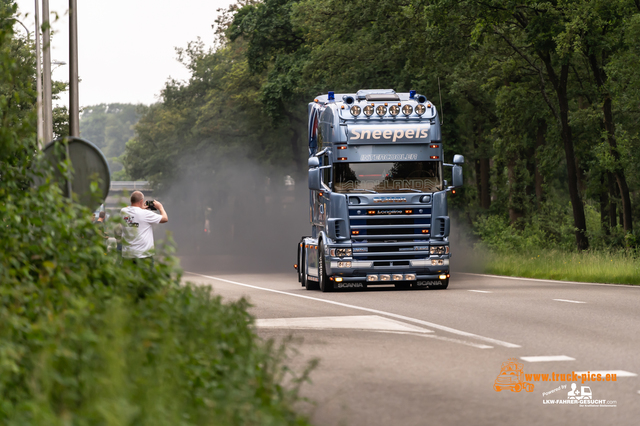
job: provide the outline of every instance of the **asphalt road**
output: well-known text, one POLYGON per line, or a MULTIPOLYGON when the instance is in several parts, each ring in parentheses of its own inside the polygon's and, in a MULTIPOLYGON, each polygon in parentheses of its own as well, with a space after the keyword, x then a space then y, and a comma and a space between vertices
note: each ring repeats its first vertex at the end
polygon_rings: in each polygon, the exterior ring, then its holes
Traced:
POLYGON ((309 414, 314 425, 494 425, 498 424, 551 425, 640 425, 640 287, 569 283, 453 273, 448 290, 397 290, 393 288, 376 288, 328 293, 306 290, 298 284, 295 272, 276 274, 208 273, 205 267, 196 274, 185 273, 186 280, 213 288, 216 293, 228 299, 247 297, 252 303, 260 337, 280 339, 293 335, 298 353, 290 362, 300 371, 310 359, 319 358, 320 364, 311 374, 312 384, 303 385, 303 394, 315 403, 299 407, 309 414), (548 374, 548 382, 537 376, 523 379, 534 387, 532 392, 493 389, 503 363, 515 358, 525 374, 548 374), (582 372, 600 372, 601 377, 615 373, 617 381, 582 381, 582 372), (566 376, 553 381, 553 373, 564 374, 578 372, 577 382, 566 376), (582 398, 589 398, 598 403, 581 407, 582 398), (569 396, 573 382, 579 394, 569 396))

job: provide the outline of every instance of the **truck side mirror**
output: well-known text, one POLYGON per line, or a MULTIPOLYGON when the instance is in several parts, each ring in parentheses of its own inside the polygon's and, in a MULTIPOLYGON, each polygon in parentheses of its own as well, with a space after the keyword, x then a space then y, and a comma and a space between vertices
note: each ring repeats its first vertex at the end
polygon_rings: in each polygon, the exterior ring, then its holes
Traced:
POLYGON ((459 165, 464 164, 464 157, 465 156, 456 154, 453 159, 453 163, 459 165))
POLYGON ((313 168, 319 167, 319 161, 318 157, 314 156, 308 158, 308 166, 310 169, 313 168))
POLYGON ((310 190, 316 190, 318 191, 322 189, 321 186, 321 174, 320 176, 321 169, 317 168, 313 168, 309 169, 308 185, 310 190))
POLYGON ((454 187, 459 187, 463 185, 463 171, 462 167, 458 165, 454 165, 452 169, 452 183, 454 187))

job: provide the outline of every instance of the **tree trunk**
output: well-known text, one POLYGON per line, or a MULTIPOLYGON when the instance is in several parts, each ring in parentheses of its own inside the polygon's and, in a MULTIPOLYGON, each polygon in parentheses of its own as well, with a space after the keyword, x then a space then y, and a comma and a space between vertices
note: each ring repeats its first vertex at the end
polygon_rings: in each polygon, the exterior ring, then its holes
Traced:
POLYGON ((490 177, 490 158, 480 158, 480 172, 481 176, 480 180, 481 184, 481 207, 488 210, 491 205, 490 177))
POLYGON ((633 230, 632 213, 630 194, 625 175, 620 162, 620 155, 617 149, 617 143, 615 137, 615 126, 612 115, 612 103, 610 95, 606 94, 603 107, 605 126, 607 133, 607 137, 612 154, 616 162, 616 168, 614 173, 620 192, 622 204, 623 222, 623 227, 625 232, 630 232, 633 230))
POLYGON ((509 187, 509 216, 511 225, 515 225, 518 219, 524 216, 524 214, 520 205, 520 194, 518 193, 520 189, 517 181, 516 164, 516 160, 512 156, 507 163, 507 171, 509 187))
POLYGON ((539 168, 540 161, 538 153, 539 149, 546 144, 546 139, 545 137, 547 128, 547 124, 545 120, 541 119, 537 121, 538 123, 536 138, 536 145, 535 162, 536 162, 534 178, 535 180, 535 193, 539 208, 545 199, 543 189, 544 180, 539 168))
POLYGON ((478 206, 482 208, 482 196, 481 175, 480 160, 476 158, 475 163, 475 174, 476 182, 477 198, 478 206))
POLYGON ((601 181, 599 202, 600 206, 601 226, 602 229, 606 235, 610 235, 610 231, 609 212, 609 197, 607 183, 605 177, 605 173, 601 177, 601 181))
POLYGON ((586 234, 586 221, 584 209, 578 187, 578 181, 571 127, 568 120, 569 106, 569 100, 567 92, 567 88, 569 69, 569 63, 564 63, 561 67, 561 72, 559 78, 556 73, 551 62, 550 55, 541 54, 541 59, 544 61, 548 76, 554 87, 557 96, 559 107, 559 120, 561 128, 561 137, 563 142, 567 167, 568 176, 567 180, 570 198, 572 206, 574 221, 576 242, 578 250, 586 250, 589 246, 588 238, 586 234))
POLYGON ((617 219, 616 204, 615 200, 616 196, 616 187, 611 173, 607 173, 607 181, 609 197, 609 214, 608 214, 610 222, 610 228, 613 229, 617 226, 617 219))
POLYGON ((632 216, 632 211, 629 190, 624 172, 621 165, 620 155, 617 149, 617 142, 615 138, 615 124, 613 119, 612 106, 612 101, 610 93, 606 90, 605 85, 608 78, 604 69, 604 63, 605 59, 603 56, 603 64, 600 64, 595 54, 592 53, 588 55, 589 63, 597 85, 602 95, 602 107, 604 119, 604 126, 607 133, 607 139, 610 149, 615 161, 615 168, 613 172, 619 188, 622 204, 623 227, 626 233, 633 231, 632 216))

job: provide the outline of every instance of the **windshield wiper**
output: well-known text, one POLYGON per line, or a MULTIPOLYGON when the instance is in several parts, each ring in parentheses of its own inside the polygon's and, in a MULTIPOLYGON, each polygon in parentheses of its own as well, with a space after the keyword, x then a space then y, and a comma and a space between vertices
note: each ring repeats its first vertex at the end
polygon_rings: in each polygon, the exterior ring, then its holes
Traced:
POLYGON ((401 190, 413 191, 415 192, 422 193, 423 191, 415 189, 409 188, 399 188, 398 190, 400 191, 401 190))

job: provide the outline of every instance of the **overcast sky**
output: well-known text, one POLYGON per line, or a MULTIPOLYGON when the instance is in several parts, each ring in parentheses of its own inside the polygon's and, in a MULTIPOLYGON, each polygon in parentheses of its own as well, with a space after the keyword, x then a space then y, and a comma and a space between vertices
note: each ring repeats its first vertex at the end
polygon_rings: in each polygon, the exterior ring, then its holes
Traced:
MULTIPOLYGON (((236 1, 230 0, 111 0, 106 1, 88 0, 78 0, 78 26, 79 74, 81 81, 79 88, 80 106, 117 102, 150 104, 157 101, 160 91, 169 77, 181 80, 188 79, 188 71, 176 59, 175 47, 185 47, 200 36, 207 46, 212 46, 214 38, 213 25, 218 14, 217 9, 227 7, 236 1)), ((52 28, 56 32, 52 44, 52 60, 68 62, 69 27, 67 11, 69 0, 49 0, 49 11, 58 13, 60 19, 56 22, 52 14, 52 28)), ((17 0, 22 22, 31 29, 35 27, 34 18, 35 0, 17 0)), ((69 67, 53 65, 53 79, 68 82, 69 67)), ((68 106, 68 97, 64 96, 56 103, 68 106)), ((16 26, 16 31, 24 31, 21 26, 16 26)))

